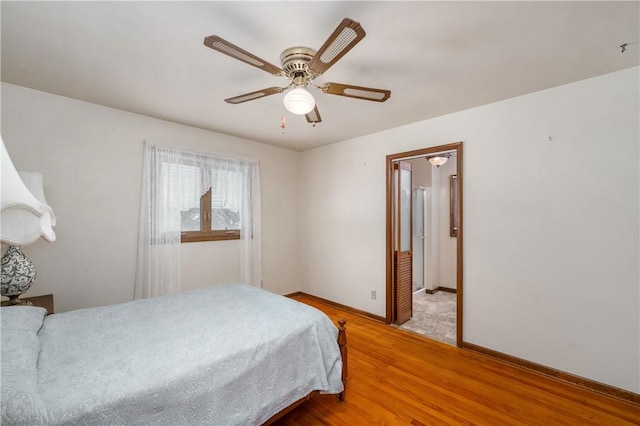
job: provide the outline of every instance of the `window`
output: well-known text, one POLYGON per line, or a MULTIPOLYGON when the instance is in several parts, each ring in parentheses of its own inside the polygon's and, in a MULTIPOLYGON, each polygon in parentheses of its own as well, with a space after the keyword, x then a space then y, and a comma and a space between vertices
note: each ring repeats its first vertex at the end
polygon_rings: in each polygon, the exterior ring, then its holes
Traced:
POLYGON ((251 181, 252 168, 250 163, 240 160, 220 158, 198 154, 184 153, 176 155, 165 155, 159 147, 157 154, 161 157, 158 165, 159 185, 157 197, 170 206, 179 209, 179 225, 167 222, 163 226, 168 230, 179 228, 181 243, 193 242, 240 239, 242 224, 242 208, 244 195, 250 188, 246 184, 251 181))
POLYGON ((236 203, 230 203, 221 196, 218 191, 214 197, 211 186, 208 190, 201 196, 199 202, 199 206, 188 208, 181 210, 181 242, 190 242, 224 240, 240 239, 240 206, 236 203))
POLYGON ((240 282, 259 287, 262 283, 260 170, 259 162, 255 160, 191 152, 178 148, 162 147, 145 141, 140 211, 137 264, 134 295, 135 299, 180 292, 181 266, 181 246, 183 241, 200 241, 239 238, 238 251, 240 263, 240 282))

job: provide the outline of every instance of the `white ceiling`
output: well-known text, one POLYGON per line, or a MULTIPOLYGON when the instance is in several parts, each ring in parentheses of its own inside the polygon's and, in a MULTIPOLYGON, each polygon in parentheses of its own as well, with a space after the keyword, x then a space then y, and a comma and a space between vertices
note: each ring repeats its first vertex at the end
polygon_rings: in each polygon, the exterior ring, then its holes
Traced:
POLYGON ((638 65, 640 44, 630 45, 624 54, 619 45, 639 41, 640 2, 364 2, 17 2, 1 1, 1 81, 51 93, 301 151, 336 142, 638 65), (278 66, 280 53, 286 48, 301 45, 318 49, 345 16, 360 22, 368 35, 318 80, 389 89, 393 94, 385 104, 324 94, 312 88, 323 122, 314 128, 302 117, 286 113, 286 132, 280 130, 283 93, 237 105, 226 104, 222 99, 273 86, 286 86, 286 81, 203 46, 203 38, 215 34, 278 66))

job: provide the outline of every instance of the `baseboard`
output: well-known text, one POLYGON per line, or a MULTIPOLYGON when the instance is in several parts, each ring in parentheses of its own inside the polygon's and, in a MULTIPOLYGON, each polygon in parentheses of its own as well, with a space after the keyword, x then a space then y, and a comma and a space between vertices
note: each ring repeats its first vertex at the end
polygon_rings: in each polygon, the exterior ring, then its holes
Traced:
POLYGON ((542 365, 500 352, 467 342, 462 342, 461 348, 474 351, 525 368, 553 378, 567 382, 598 392, 630 402, 635 404, 640 405, 640 394, 639 394, 595 381, 556 369, 542 365))
POLYGON ((367 318, 386 323, 386 318, 364 311, 341 304, 333 301, 309 294, 302 292, 298 291, 298 292, 287 294, 284 296, 293 298, 297 296, 301 296, 318 301, 345 311, 349 313, 367 318))
POLYGON ((443 287, 439 286, 434 289, 425 289, 425 292, 429 294, 433 294, 438 292, 441 291, 452 293, 457 293, 457 290, 452 288, 443 287))

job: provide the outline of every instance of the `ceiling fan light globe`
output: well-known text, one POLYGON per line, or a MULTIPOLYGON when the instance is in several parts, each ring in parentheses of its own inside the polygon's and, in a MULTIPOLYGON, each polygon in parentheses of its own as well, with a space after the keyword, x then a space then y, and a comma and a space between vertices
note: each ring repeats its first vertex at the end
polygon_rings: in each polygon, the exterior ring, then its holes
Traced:
POLYGON ((311 94, 306 89, 301 87, 297 87, 289 91, 285 96, 283 100, 284 105, 287 110, 294 114, 301 115, 307 114, 313 110, 315 106, 315 100, 311 94))

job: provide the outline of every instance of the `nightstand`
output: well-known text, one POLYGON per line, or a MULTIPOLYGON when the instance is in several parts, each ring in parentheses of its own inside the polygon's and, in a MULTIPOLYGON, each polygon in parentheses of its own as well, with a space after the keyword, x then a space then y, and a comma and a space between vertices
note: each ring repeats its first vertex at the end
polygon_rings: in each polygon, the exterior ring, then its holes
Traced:
MULTIPOLYGON (((33 306, 46 308, 48 314, 54 314, 54 302, 52 293, 47 295, 37 296, 18 299, 21 300, 30 302, 33 306)), ((10 301, 6 300, 1 302, 1 306, 8 306, 9 302, 10 301)))

